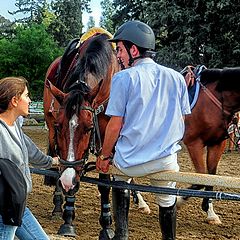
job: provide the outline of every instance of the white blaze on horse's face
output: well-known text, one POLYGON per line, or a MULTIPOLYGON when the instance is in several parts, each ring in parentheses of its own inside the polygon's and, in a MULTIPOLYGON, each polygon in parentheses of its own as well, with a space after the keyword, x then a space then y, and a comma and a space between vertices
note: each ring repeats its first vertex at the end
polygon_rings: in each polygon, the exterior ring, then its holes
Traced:
MULTIPOLYGON (((68 152, 67 161, 75 161, 75 157, 73 144, 74 134, 76 129, 78 125, 78 118, 76 114, 74 114, 70 120, 69 123, 69 125, 70 139, 68 152)), ((62 174, 60 178, 61 183, 66 192, 74 188, 75 184, 73 184, 73 180, 75 179, 76 175, 76 171, 72 168, 66 168, 62 174)))
POLYGON ((67 161, 75 161, 74 146, 73 147, 74 134, 76 129, 78 125, 78 118, 76 114, 74 114, 71 119, 70 118, 69 125, 70 139, 68 152, 67 161))

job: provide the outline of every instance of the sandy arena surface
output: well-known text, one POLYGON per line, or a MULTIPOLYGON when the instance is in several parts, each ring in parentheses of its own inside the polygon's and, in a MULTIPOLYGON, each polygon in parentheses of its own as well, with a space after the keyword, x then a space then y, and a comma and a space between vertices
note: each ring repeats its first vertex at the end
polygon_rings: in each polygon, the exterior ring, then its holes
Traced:
MULTIPOLYGON (((222 222, 222 225, 210 225, 205 222, 206 215, 201 209, 201 198, 191 198, 185 206, 178 210, 177 217, 177 240, 195 240, 199 239, 218 240, 240 240, 240 203, 236 201, 214 201, 215 212, 218 214, 222 222)), ((77 240, 97 240, 100 227, 98 221, 100 210, 100 201, 97 186, 86 183, 81 183, 80 189, 77 194, 76 199, 76 216, 74 221, 77 231, 77 240)), ((56 219, 52 218, 51 214, 53 207, 52 199, 53 197, 53 188, 43 184, 43 176, 33 174, 33 191, 30 195, 28 201, 28 205, 52 239, 58 240, 63 239, 72 239, 70 238, 63 238, 56 233, 63 221, 62 219, 56 219)), ((158 216, 158 209, 154 201, 154 196, 149 193, 143 193, 144 199, 149 203, 151 210, 151 215, 145 215, 138 210, 131 200, 129 219, 129 226, 130 240, 152 240, 161 239, 161 234, 159 229, 158 216)), ((224 154, 218 168, 218 175, 240 176, 240 154, 236 152, 229 154, 224 154)), ((47 146, 47 131, 42 128, 29 127, 24 130, 45 153, 47 146)), ((179 160, 181 171, 194 172, 193 167, 187 152, 184 148, 179 155, 179 160)), ((218 188, 213 189, 216 191, 233 192, 237 193, 240 191, 236 189, 218 188)), ((178 187, 185 188, 188 186, 183 184, 178 184, 178 187)), ((93 172, 91 175, 96 176, 93 172)))

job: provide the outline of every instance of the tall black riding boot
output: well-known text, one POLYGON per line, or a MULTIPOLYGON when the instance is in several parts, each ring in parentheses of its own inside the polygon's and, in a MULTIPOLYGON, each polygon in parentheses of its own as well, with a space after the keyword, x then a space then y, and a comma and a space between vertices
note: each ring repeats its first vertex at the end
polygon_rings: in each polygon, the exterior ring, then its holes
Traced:
POLYGON ((113 239, 116 240, 127 240, 128 238, 128 216, 130 200, 130 191, 128 190, 113 188, 112 191, 113 214, 113 215, 115 223, 115 235, 113 239))
POLYGON ((175 240, 176 238, 176 211, 177 213, 176 205, 176 201, 175 204, 173 206, 167 207, 163 207, 159 206, 159 218, 160 226, 162 234, 162 240, 175 240))

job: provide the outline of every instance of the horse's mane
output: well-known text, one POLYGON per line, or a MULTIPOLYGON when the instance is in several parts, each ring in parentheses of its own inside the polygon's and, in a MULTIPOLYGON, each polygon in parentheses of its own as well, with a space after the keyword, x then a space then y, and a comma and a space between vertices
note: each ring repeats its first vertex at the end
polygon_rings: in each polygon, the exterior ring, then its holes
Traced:
POLYGON ((239 91, 240 89, 240 69, 239 67, 237 68, 224 68, 222 71, 220 80, 217 86, 217 90, 220 91, 239 91))
POLYGON ((216 90, 221 92, 222 91, 239 91, 240 89, 240 68, 225 68, 223 69, 207 69, 202 71, 201 74, 201 81, 203 84, 207 84, 213 82, 217 82, 216 90))
POLYGON ((90 40, 88 45, 86 47, 82 56, 77 63, 76 67, 73 73, 70 77, 69 83, 68 86, 77 81, 80 81, 87 82, 90 73, 96 80, 98 84, 102 79, 105 79, 108 72, 109 64, 111 61, 113 52, 112 45, 108 42, 109 36, 105 34, 101 34, 96 36, 95 36, 90 40))
POLYGON ((78 116, 80 112, 80 108, 85 97, 88 93, 89 93, 90 89, 86 84, 85 82, 79 81, 81 82, 77 82, 70 86, 69 91, 68 97, 67 97, 65 105, 65 109, 66 117, 70 120, 74 113, 76 113, 78 116))
POLYGON ((219 81, 221 77, 221 74, 222 70, 220 69, 207 69, 203 70, 200 74, 200 80, 204 85, 212 82, 219 81))

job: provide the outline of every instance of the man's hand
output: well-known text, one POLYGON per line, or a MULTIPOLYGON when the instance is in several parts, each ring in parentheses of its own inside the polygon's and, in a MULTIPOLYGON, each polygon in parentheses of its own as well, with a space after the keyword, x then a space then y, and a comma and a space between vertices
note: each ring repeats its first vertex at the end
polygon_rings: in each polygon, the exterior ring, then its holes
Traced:
POLYGON ((110 159, 111 160, 110 155, 109 157, 105 157, 102 155, 101 155, 97 157, 96 166, 96 170, 99 171, 104 172, 102 173, 107 173, 109 171, 109 167, 111 163, 110 159))

